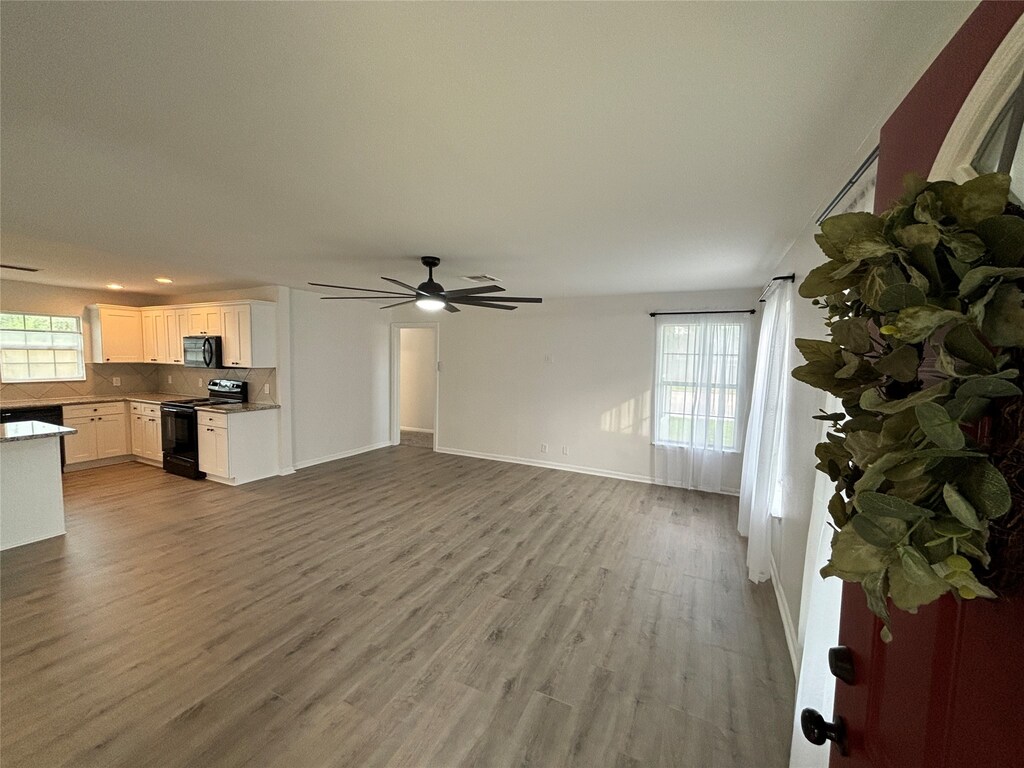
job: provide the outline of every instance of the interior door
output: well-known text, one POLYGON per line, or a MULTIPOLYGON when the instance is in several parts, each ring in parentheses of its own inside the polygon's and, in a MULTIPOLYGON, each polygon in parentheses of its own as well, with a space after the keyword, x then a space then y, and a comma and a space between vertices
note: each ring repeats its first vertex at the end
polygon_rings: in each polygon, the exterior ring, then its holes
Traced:
MULTIPOLYGON (((1024 766, 1024 665, 1024 594, 997 601, 978 600, 959 602, 949 595, 912 615, 893 610, 893 641, 887 645, 879 639, 880 623, 867 609, 861 588, 847 584, 843 589, 839 642, 852 653, 853 683, 837 682, 834 712, 846 726, 849 754, 844 756, 832 745, 831 768, 954 768, 1024 766)), ((883 210, 902 193, 901 177, 910 171, 926 177, 949 129, 990 58, 1024 11, 1022 3, 982 2, 881 130, 876 211, 883 210)))

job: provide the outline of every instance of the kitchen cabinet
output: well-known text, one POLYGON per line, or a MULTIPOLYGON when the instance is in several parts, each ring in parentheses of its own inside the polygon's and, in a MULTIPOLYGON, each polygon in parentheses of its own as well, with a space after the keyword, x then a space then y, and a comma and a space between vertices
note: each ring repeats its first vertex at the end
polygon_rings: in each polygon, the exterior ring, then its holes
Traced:
POLYGON ((92 347, 92 363, 131 363, 144 361, 142 313, 139 309, 109 305, 92 305, 86 309, 90 324, 92 347))
POLYGON ((65 424, 78 430, 77 434, 65 437, 66 464, 70 465, 85 462, 124 456, 129 454, 128 426, 124 402, 70 406, 63 407, 63 420, 65 424))
POLYGON ((143 341, 143 361, 153 363, 162 363, 167 362, 167 343, 166 316, 163 309, 142 309, 141 314, 143 341))
POLYGON ((131 436, 132 440, 131 453, 137 458, 153 463, 162 464, 163 456, 161 423, 159 406, 148 403, 134 401, 130 402, 131 419, 131 436))
POLYGON ((270 302, 250 302, 222 305, 221 312, 222 358, 224 367, 253 368, 265 368, 276 367, 276 306, 270 302))
POLYGON ((170 307, 163 310, 164 316, 164 327, 166 335, 166 356, 164 362, 171 364, 183 364, 183 338, 188 334, 188 310, 170 307))
POLYGON ((219 412, 214 409, 197 408, 199 468, 207 474, 207 479, 231 485, 238 485, 278 474, 278 411, 274 409, 232 413, 219 412))
POLYGON ((188 335, 221 335, 221 305, 202 305, 187 308, 188 326, 188 335))

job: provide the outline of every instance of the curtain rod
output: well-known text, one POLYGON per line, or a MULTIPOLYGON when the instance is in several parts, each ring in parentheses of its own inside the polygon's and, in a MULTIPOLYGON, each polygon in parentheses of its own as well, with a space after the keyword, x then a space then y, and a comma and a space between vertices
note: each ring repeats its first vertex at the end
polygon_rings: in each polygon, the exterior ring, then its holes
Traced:
POLYGON ((774 282, 781 281, 795 282, 795 273, 792 274, 773 277, 766 285, 761 295, 758 300, 759 303, 764 303, 766 299, 765 298, 771 287, 774 282))
POLYGON ((839 203, 854 186, 866 172, 871 165, 879 157, 879 148, 877 145, 856 170, 849 180, 829 203, 822 214, 817 218, 816 223, 820 225, 823 220, 829 216, 839 203))
POLYGON ((648 313, 652 317, 667 315, 687 315, 710 314, 732 314, 736 313, 747 314, 755 314, 756 310, 752 309, 748 310, 717 310, 695 311, 652 312, 648 313))

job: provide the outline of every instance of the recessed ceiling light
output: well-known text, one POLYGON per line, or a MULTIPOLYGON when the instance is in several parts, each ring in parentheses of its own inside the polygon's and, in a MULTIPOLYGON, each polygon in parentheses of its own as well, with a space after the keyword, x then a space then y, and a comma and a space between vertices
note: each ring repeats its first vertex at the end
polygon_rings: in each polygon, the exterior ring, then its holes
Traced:
POLYGON ((114 290, 121 290, 125 287, 123 285, 116 283, 110 283, 105 286, 109 289, 114 290))
POLYGON ((174 283, 172 279, 165 277, 156 277, 155 281, 162 284, 169 284, 174 283))

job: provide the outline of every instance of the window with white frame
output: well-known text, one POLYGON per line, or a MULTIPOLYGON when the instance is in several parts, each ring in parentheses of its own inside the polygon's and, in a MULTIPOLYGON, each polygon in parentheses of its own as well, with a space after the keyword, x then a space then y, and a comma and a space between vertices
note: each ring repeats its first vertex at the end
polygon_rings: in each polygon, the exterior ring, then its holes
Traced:
POLYGON ((655 443, 705 449, 736 451, 741 447, 740 410, 741 352, 748 323, 706 315, 696 315, 660 323, 657 344, 655 443))
POLYGON ((11 312, 0 312, 0 380, 6 383, 76 380, 85 380, 84 354, 81 319, 77 317, 11 312))

